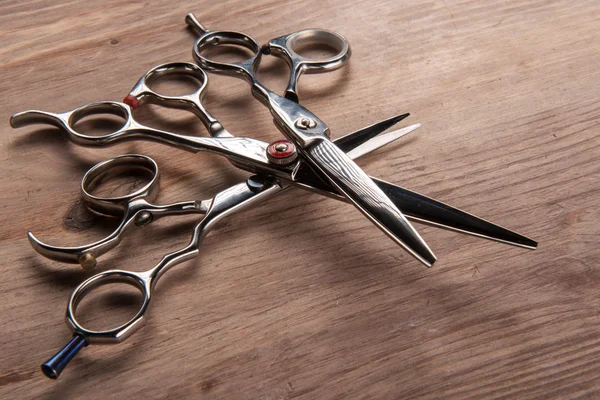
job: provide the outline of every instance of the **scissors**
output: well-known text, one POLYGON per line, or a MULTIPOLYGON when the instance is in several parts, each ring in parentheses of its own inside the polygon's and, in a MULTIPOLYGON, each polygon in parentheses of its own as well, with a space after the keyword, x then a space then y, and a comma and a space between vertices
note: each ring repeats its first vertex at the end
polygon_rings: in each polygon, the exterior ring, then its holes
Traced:
MULTIPOLYGON (((92 212, 105 216, 122 218, 117 227, 108 235, 104 238, 89 244, 72 247, 50 245, 39 240, 32 232, 28 232, 28 237, 31 245, 39 253, 47 258, 66 263, 79 263, 84 270, 89 270, 95 267, 99 257, 118 245, 126 231, 133 226, 142 227, 164 216, 206 213, 207 207, 207 202, 188 201, 162 205, 157 205, 152 203, 159 190, 159 167, 153 159, 144 155, 131 154, 116 157, 100 162, 88 170, 84 176, 80 186, 83 201, 92 212), (137 170, 152 176, 147 184, 135 191, 126 195, 115 197, 103 197, 92 194, 92 190, 97 181, 116 169, 137 170)), ((403 129, 391 132, 369 140, 363 143, 363 138, 359 142, 356 134, 351 135, 355 138, 349 155, 353 158, 357 158, 374 150, 411 132, 420 126, 417 124, 403 129)), ((286 190, 289 185, 281 188, 286 190)))
MULTIPOLYGON (((325 180, 317 168, 312 168, 302 159, 298 160, 296 145, 288 141, 277 141, 270 144, 250 138, 236 138, 202 106, 202 99, 209 80, 203 70, 191 63, 170 63, 153 68, 142 77, 122 103, 116 102, 101 102, 89 104, 65 113, 57 114, 40 111, 28 111, 16 114, 11 119, 11 126, 18 127, 34 123, 47 123, 60 127, 66 131, 70 140, 80 145, 97 146, 109 145, 117 141, 137 139, 158 141, 190 151, 210 151, 224 155, 236 166, 250 172, 276 176, 281 185, 291 184, 329 196, 354 202, 353 198, 340 189, 340 182, 325 180), (167 107, 190 110, 196 114, 208 129, 210 138, 177 134, 144 126, 134 119, 132 111, 145 102, 160 104, 167 107), (85 116, 108 113, 122 117, 125 121, 123 127, 109 134, 98 136, 87 135, 77 132, 75 124, 85 116), (152 90, 148 85, 170 74, 187 75, 197 80, 200 86, 196 92, 183 96, 164 96, 152 90)), ((379 203, 380 193, 373 198, 370 183, 363 187, 364 191, 359 197, 369 203, 367 208, 379 210, 375 214, 389 216, 394 209, 402 209, 411 217, 422 222, 530 248, 537 246, 533 241, 444 204, 407 190, 367 176, 368 180, 377 186, 377 192, 383 193, 387 200, 379 203), (388 202, 392 202, 393 209, 386 207, 388 202)), ((217 31, 204 33, 197 41, 194 50, 194 57, 209 70, 238 74, 252 80, 254 87, 260 86, 253 76, 253 68, 258 65, 260 54, 257 44, 244 34, 217 31), (209 44, 248 44, 256 52, 252 59, 239 64, 218 63, 204 58, 200 51, 209 44)), ((308 30, 299 35, 292 35, 269 42, 274 54, 286 54, 280 48, 312 38, 328 38, 324 42, 341 47, 340 53, 331 59, 321 60, 308 60, 299 56, 291 49, 287 52, 295 57, 288 60, 293 66, 287 96, 297 101, 296 84, 300 73, 305 70, 310 72, 323 71, 339 68, 349 55, 347 43, 341 36, 327 31, 308 30)), ((285 125, 285 118, 297 112, 312 115, 293 101, 277 95, 263 88, 252 93, 263 93, 258 99, 274 99, 291 110, 268 103, 277 121, 284 117, 276 126, 285 125)), ((336 144, 340 150, 358 140, 368 140, 406 116, 406 114, 372 125, 342 139, 336 144)), ((326 168, 333 168, 355 183, 364 181, 364 173, 354 174, 355 168, 345 169, 346 162, 335 151, 325 160, 326 168)), ((191 14, 185 20, 197 29, 204 30, 191 14)), ((399 217, 400 225, 405 227, 404 218, 399 217)), ((320 142, 329 143, 329 139, 323 138, 320 142)), ((399 226, 399 236, 404 231, 399 226)), ((417 257, 422 261, 428 257, 417 257)), ((425 260, 427 266, 432 264, 425 260)))
MULTIPOLYGON (((275 39, 261 49, 253 39, 242 33, 206 30, 191 14, 185 20, 201 34, 194 47, 194 59, 205 69, 244 78, 251 83, 253 95, 270 109, 276 125, 290 140, 279 140, 269 143, 250 138, 235 137, 203 107, 202 100, 208 81, 205 72, 193 63, 171 63, 155 67, 143 75, 122 103, 108 101, 89 104, 60 114, 38 111, 28 111, 16 114, 11 119, 11 126, 18 127, 35 123, 52 124, 67 132, 68 138, 75 143, 86 146, 107 146, 122 140, 153 140, 193 152, 210 151, 225 156, 233 165, 256 175, 245 182, 227 190, 206 201, 177 203, 189 205, 180 209, 151 205, 151 191, 138 193, 116 205, 105 197, 100 209, 90 198, 85 202, 95 211, 111 215, 122 214, 122 222, 115 232, 104 240, 76 248, 48 246, 30 234, 33 246, 42 254, 60 261, 76 262, 87 268, 93 267, 97 257, 117 244, 126 228, 138 224, 143 225, 154 219, 154 207, 163 207, 164 212, 158 216, 173 213, 205 213, 204 218, 196 227, 189 247, 166 256, 154 269, 138 274, 120 271, 99 274, 82 283, 70 297, 66 320, 76 335, 72 341, 42 368, 49 377, 57 377, 66 364, 87 343, 119 342, 140 327, 156 280, 170 267, 197 254, 199 244, 212 225, 226 215, 269 194, 295 186, 354 204, 381 228, 428 266, 435 260, 422 240, 398 210, 402 210, 409 218, 437 226, 527 248, 536 248, 535 241, 435 200, 384 181, 367 176, 350 160, 414 129, 416 125, 379 137, 375 137, 408 115, 404 114, 377 123, 333 141, 327 138, 329 130, 324 123, 298 103, 297 80, 302 72, 319 72, 338 68, 349 56, 349 47, 343 37, 328 31, 309 30, 275 39), (102 332, 87 330, 73 317, 76 307, 86 293, 99 285, 118 281, 132 284, 141 290, 145 300, 137 316, 121 327, 102 332), (167 107, 189 110, 196 114, 207 128, 210 138, 178 134, 145 126, 136 121, 132 111, 146 103, 153 103, 167 107), (261 86, 253 75, 262 53, 269 53, 286 58, 292 72, 285 98, 261 86), (170 74, 187 75, 197 80, 200 86, 197 91, 185 96, 164 96, 152 90, 148 85, 170 74), (85 135, 77 131, 76 123, 86 116, 107 113, 122 117, 125 123, 119 130, 100 136, 85 135), (235 64, 214 62, 203 57, 202 53, 207 47, 220 44, 236 44, 252 49, 254 56, 247 61, 235 64), (337 48, 340 52, 330 59, 314 61, 296 57, 293 47, 306 40, 315 40, 337 48), (144 200, 143 206, 136 214, 131 204, 135 200, 144 200)), ((146 161, 145 168, 151 172, 159 170, 146 161)), ((85 177, 81 187, 85 193, 89 185, 85 177)), ((98 168, 91 176, 102 173, 107 169, 98 168)), ((118 162, 109 160, 109 166, 118 162)), ((132 157, 127 163, 135 164, 132 157)))
POLYGON ((331 142, 329 127, 313 113, 298 103, 297 84, 301 73, 316 73, 334 70, 341 67, 350 57, 350 48, 346 39, 338 33, 320 29, 307 29, 272 39, 262 48, 251 36, 239 32, 217 30, 211 31, 202 25, 193 14, 187 14, 186 23, 200 35, 194 46, 193 57, 200 67, 207 71, 243 79, 250 84, 252 95, 270 110, 275 125, 297 148, 305 162, 326 182, 330 183, 333 187, 387 235, 425 265, 430 266, 436 261, 436 257, 422 238, 402 213, 377 184, 340 149, 331 142), (258 81, 255 74, 258 69, 262 54, 271 54, 284 60, 290 66, 290 79, 284 97, 272 92, 258 81), (254 55, 239 63, 221 62, 205 57, 206 49, 226 45, 240 46, 250 51, 254 55), (336 55, 320 60, 308 59, 300 55, 294 50, 298 47, 315 43, 328 46, 336 50, 336 55))
MULTIPOLYGON (((280 186, 285 187, 292 185, 343 201, 348 201, 326 183, 306 164, 298 162, 289 167, 289 160, 294 157, 293 144, 283 141, 277 141, 271 144, 251 138, 236 138, 214 117, 203 107, 202 102, 208 83, 206 73, 196 65, 189 63, 168 63, 152 68, 142 76, 125 99, 125 103, 107 101, 88 104, 65 113, 58 114, 41 111, 27 111, 15 114, 11 119, 11 125, 15 128, 36 123, 47 123, 63 129, 72 142, 86 146, 106 146, 122 140, 153 140, 194 152, 206 150, 224 154, 235 165, 249 172, 274 176, 280 186), (136 121, 132 111, 147 103, 192 111, 204 124, 211 138, 176 134, 145 126, 136 121), (77 131, 76 122, 87 116, 99 114, 107 112, 119 116, 125 120, 124 126, 114 132, 96 136, 86 135, 77 131), (178 96, 165 96, 151 89, 151 84, 171 75, 187 76, 196 79, 200 86, 194 93, 178 96), (284 152, 277 146, 283 146, 284 152)), ((163 215, 199 212, 187 203, 162 206, 149 205, 153 197, 147 195, 134 207, 126 208, 130 197, 121 199, 118 205, 106 199, 99 199, 89 193, 89 187, 97 176, 116 161, 94 167, 83 178, 81 186, 83 200, 93 211, 110 216, 122 216, 121 222, 112 234, 94 243, 75 247, 54 246, 41 241, 32 233, 28 231, 28 237, 34 249, 47 258, 68 263, 79 263, 85 270, 96 266, 97 258, 119 243, 123 232, 130 227, 144 225, 163 215)), ((410 219, 427 224, 527 248, 536 248, 536 242, 523 236, 443 203, 376 178, 371 178, 397 207, 403 210, 410 219)), ((419 127, 419 123, 376 138, 382 132, 408 116, 403 114, 366 127, 335 140, 335 144, 354 158, 381 146, 419 127)), ((138 159, 141 168, 156 172, 157 178, 147 186, 148 194, 154 195, 158 179, 158 167, 151 161, 138 159)), ((131 157, 122 160, 132 161, 131 157)))
MULTIPOLYGON (((74 335, 70 342, 53 357, 41 366, 43 372, 48 378, 57 379, 70 360, 84 347, 92 343, 118 343, 125 339, 143 326, 155 285, 161 276, 171 267, 197 256, 203 239, 217 222, 236 211, 282 192, 292 186, 281 187, 268 177, 255 175, 242 182, 220 192, 210 199, 182 202, 161 206, 153 205, 150 200, 158 194, 158 184, 159 170, 154 160, 144 155, 131 154, 115 157, 101 162, 92 167, 84 176, 81 187, 84 200, 93 211, 107 215, 123 214, 121 222, 115 231, 104 239, 91 244, 72 248, 54 248, 50 246, 34 244, 34 248, 48 257, 69 262, 81 262, 82 257, 90 264, 89 268, 95 267, 95 257, 117 246, 127 227, 134 225, 145 225, 160 216, 200 213, 204 215, 194 229, 191 241, 186 247, 164 256, 158 264, 149 270, 140 273, 121 270, 112 270, 98 273, 82 283, 72 292, 67 307, 66 320, 74 335), (99 331, 85 328, 76 316, 77 307, 85 296, 99 286, 123 282, 140 290, 143 300, 140 309, 130 321, 116 328, 99 331), (92 195, 89 191, 95 181, 123 168, 128 169, 142 169, 151 174, 152 178, 146 185, 130 194, 116 197, 101 197, 92 195)), ((399 134, 393 131, 354 147, 349 156, 357 158, 399 138, 417 128, 410 127, 399 134)), ((37 241, 30 233, 30 239, 37 241)))
MULTIPOLYGON (((191 63, 177 63, 160 66, 145 75, 126 98, 124 103, 107 101, 88 104, 71 111, 59 114, 32 110, 12 115, 11 126, 18 127, 35 123, 47 123, 63 129, 68 133, 69 139, 75 143, 86 146, 98 146, 109 145, 121 140, 141 139, 158 141, 191 151, 211 151, 225 156, 236 166, 250 172, 277 176, 280 181, 295 184, 305 188, 316 185, 307 185, 296 177, 298 172, 306 173, 302 170, 303 160, 298 159, 297 147, 290 141, 276 141, 270 144, 251 138, 233 136, 202 107, 202 99, 208 80, 204 71, 191 63), (144 126, 135 120, 131 112, 144 101, 161 104, 167 107, 190 110, 198 114, 212 136, 207 138, 173 133, 144 126), (147 85, 165 75, 174 73, 185 74, 196 79, 201 85, 197 92, 184 96, 162 96, 152 90, 147 85), (98 114, 112 114, 125 119, 124 125, 116 131, 103 135, 88 135, 78 132, 76 125, 82 118, 98 114)), ((369 194, 374 183, 366 186, 361 196, 375 203, 370 207, 380 211, 389 208, 378 200, 381 196, 371 198, 369 194)), ((398 232, 385 231, 406 247, 404 243, 396 234, 402 235, 408 223, 402 215, 398 213, 399 225, 392 224, 398 232)), ((408 116, 405 114, 366 128, 359 133, 378 132, 381 128, 408 116)), ((325 181, 318 190, 331 196, 341 196, 337 187, 325 181)), ((424 241, 415 233, 415 246, 424 241)), ((367 178, 372 182, 368 176, 361 171, 356 179, 367 178)), ((393 209, 398 210, 395 205, 384 195, 393 209)), ((430 267, 431 263, 421 257, 417 257, 430 267)), ((282 97, 281 99, 296 106, 302 107, 282 97)), ((314 181, 323 181, 318 175, 314 181)), ((378 186, 375 192, 383 194, 378 186)), ((350 179, 353 175, 343 175, 350 179)), ((344 195, 349 201, 353 199, 344 195)), ((412 255, 418 254, 411 250, 412 255)))

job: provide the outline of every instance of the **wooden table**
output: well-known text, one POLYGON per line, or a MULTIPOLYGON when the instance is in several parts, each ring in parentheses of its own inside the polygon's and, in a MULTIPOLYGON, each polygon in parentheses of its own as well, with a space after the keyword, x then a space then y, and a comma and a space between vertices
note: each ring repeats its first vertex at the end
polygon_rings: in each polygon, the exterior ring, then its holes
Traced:
MULTIPOLYGON (((0 393, 2 398, 228 399, 343 398, 600 398, 599 204, 600 186, 600 3, 596 1, 447 1, 428 2, 388 1, 227 2, 5 1, 0 4, 0 53, 2 204, 1 354, 0 393), (60 112, 98 100, 120 100, 147 69, 162 62, 190 61, 194 35, 185 28, 184 16, 193 10, 207 27, 248 32, 262 44, 271 37, 309 27, 323 27, 340 32, 351 42, 353 55, 348 67, 334 73, 305 77, 300 86, 302 102, 329 124, 335 137, 403 111, 413 113, 407 123, 423 123, 417 133, 361 160, 366 172, 446 202, 539 240, 539 250, 531 251, 423 226, 417 226, 440 260, 428 270, 387 239, 351 206, 295 189, 227 219, 207 239, 199 257, 166 274, 159 286, 147 326, 119 345, 86 347, 55 383, 42 376, 38 366, 66 343, 71 334, 64 323, 64 311, 70 290, 97 271, 118 268, 141 271, 155 265, 163 254, 186 245, 196 217, 177 217, 135 230, 91 272, 42 258, 27 244, 27 230, 50 243, 74 245, 102 237, 115 225, 93 216, 81 205, 78 184, 85 171, 97 162, 119 154, 142 153, 157 159, 163 175, 160 203, 203 198, 245 178, 219 156, 190 154, 157 144, 132 142, 101 149, 77 147, 57 130, 38 126, 13 131, 7 123, 11 114, 31 108, 60 112)), ((268 140, 279 138, 266 109, 252 98, 245 82, 212 75, 206 105, 232 133, 268 140)), ((136 298, 129 292, 110 298, 106 290, 84 305, 93 328, 125 320, 135 311, 136 298)), ((192 115, 152 108, 141 117, 156 126, 183 132, 206 133, 192 115)), ((264 83, 283 89, 287 72, 281 61, 265 60, 264 83)))

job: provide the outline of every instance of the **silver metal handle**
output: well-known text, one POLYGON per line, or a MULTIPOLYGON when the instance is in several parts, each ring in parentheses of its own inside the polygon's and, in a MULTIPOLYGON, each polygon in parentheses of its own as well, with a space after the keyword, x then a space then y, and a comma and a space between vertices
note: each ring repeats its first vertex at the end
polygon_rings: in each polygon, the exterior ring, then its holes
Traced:
POLYGON ((181 62, 163 64, 153 68, 144 74, 124 99, 123 102, 129 105, 134 110, 140 107, 145 102, 175 109, 191 110, 203 123, 212 137, 233 137, 232 134, 225 130, 221 123, 208 112, 204 107, 202 103, 208 84, 208 78, 205 72, 195 64, 181 62), (151 85, 169 76, 186 76, 191 78, 197 82, 199 86, 198 89, 188 94, 173 96, 164 95, 157 92, 151 88, 151 85))
POLYGON ((184 248, 166 255, 162 259, 156 266, 149 270, 140 273, 118 270, 102 272, 86 280, 74 290, 69 300, 66 317, 69 325, 74 332, 84 337, 88 343, 116 343, 121 341, 141 327, 144 321, 144 314, 151 300, 152 291, 158 280, 164 273, 172 267, 197 255, 203 239, 220 220, 244 207, 260 200, 280 190, 279 186, 273 185, 258 177, 252 177, 248 181, 233 186, 217 194, 213 199, 204 217, 195 227, 190 243, 184 248), (137 314, 128 322, 118 327, 102 331, 87 329, 77 320, 76 315, 77 306, 85 296, 97 287, 116 282, 125 283, 133 286, 140 290, 144 299, 141 307, 137 314))
POLYGON ((126 230, 133 225, 142 226, 161 217, 169 215, 181 215, 193 213, 205 213, 208 205, 204 202, 191 201, 162 205, 155 205, 150 203, 158 193, 159 187, 159 172, 158 167, 154 160, 149 157, 142 155, 133 154, 120 156, 103 161, 92 167, 84 176, 81 184, 82 196, 87 206, 93 211, 100 214, 120 217, 121 221, 116 229, 106 237, 92 243, 73 247, 55 246, 44 243, 28 231, 28 238, 33 248, 40 254, 50 259, 63 262, 80 264, 83 269, 88 270, 94 268, 99 257, 115 247, 119 244, 126 230), (147 184, 135 191, 122 196, 108 197, 96 196, 91 193, 91 188, 97 179, 115 171, 116 168, 141 169, 151 174, 152 178, 147 184))
POLYGON ((145 140, 158 142, 192 152, 209 151, 223 155, 231 159, 235 159, 238 163, 253 171, 259 166, 265 168, 270 167, 266 154, 268 144, 255 139, 243 137, 228 137, 224 135, 217 137, 201 137, 178 134, 149 127, 139 123, 133 118, 131 107, 124 103, 109 101, 104 101, 85 105, 64 113, 59 114, 33 110, 26 111, 15 114, 11 117, 10 123, 13 128, 19 128, 27 125, 40 123, 53 125, 65 131, 69 140, 79 145, 95 147, 110 146, 120 141, 135 140, 145 140), (87 135, 77 131, 75 125, 78 121, 87 116, 107 113, 124 118, 124 125, 113 132, 100 135, 87 135))
POLYGON ((243 33, 234 31, 224 31, 220 30, 214 31, 207 30, 196 18, 193 14, 189 13, 186 17, 185 22, 200 35, 194 45, 193 53, 195 61, 205 70, 225 75, 242 78, 252 84, 256 81, 255 72, 258 67, 262 53, 259 44, 251 37, 243 33), (240 62, 225 62, 213 60, 202 53, 206 50, 214 46, 222 46, 224 45, 232 45, 241 47, 249 50, 252 56, 240 62))
POLYGON ((307 29, 276 38, 269 41, 268 45, 263 46, 262 51, 266 54, 272 54, 284 60, 290 68, 290 77, 287 88, 285 93, 285 97, 295 102, 299 102, 298 91, 298 80, 303 73, 311 74, 316 73, 327 72, 339 69, 350 57, 351 53, 349 43, 343 36, 338 33, 322 29, 307 29), (298 48, 309 45, 324 45, 333 49, 337 53, 333 56, 321 59, 315 59, 302 56, 296 52, 298 48))
POLYGON ((351 54, 348 41, 341 34, 321 29, 308 29, 289 34, 270 40, 268 44, 262 47, 250 36, 240 32, 232 31, 210 31, 200 23, 194 15, 189 13, 184 21, 200 35, 194 46, 193 54, 196 61, 200 66, 208 71, 236 77, 241 77, 253 85, 253 89, 259 91, 259 96, 264 102, 264 87, 258 83, 255 74, 258 68, 262 54, 272 54, 284 60, 290 68, 290 77, 284 97, 298 103, 298 80, 303 73, 316 73, 333 71, 341 67, 349 58, 351 54), (203 55, 204 51, 214 46, 233 45, 242 47, 249 50, 252 56, 242 62, 234 63, 215 61, 203 55), (324 45, 332 48, 338 53, 333 56, 322 59, 315 59, 302 56, 296 52, 298 48, 308 44, 324 45))

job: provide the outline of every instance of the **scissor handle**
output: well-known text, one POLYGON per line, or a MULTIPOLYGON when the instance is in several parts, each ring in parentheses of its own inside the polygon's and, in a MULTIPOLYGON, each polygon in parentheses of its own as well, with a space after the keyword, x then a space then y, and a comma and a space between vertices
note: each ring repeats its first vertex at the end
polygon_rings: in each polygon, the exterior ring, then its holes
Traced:
POLYGON ((102 215, 117 216, 122 218, 117 228, 106 237, 92 243, 73 247, 57 246, 50 245, 39 240, 29 231, 28 236, 31 245, 38 253, 50 259, 67 263, 80 264, 83 269, 89 270, 96 266, 97 258, 104 254, 119 244, 125 231, 133 225, 143 226, 162 216, 196 213, 205 213, 208 206, 206 201, 190 201, 161 205, 156 205, 151 203, 159 191, 159 172, 157 164, 148 156, 133 154, 120 156, 98 163, 87 172, 82 180, 81 188, 84 201, 91 210, 102 215), (141 170, 150 174, 151 178, 149 182, 139 189, 125 195, 108 197, 92 195, 92 188, 97 180, 120 169, 129 170, 141 170))
POLYGON ((192 25, 195 17, 188 15, 186 22, 202 33, 195 43, 193 53, 194 59, 202 68, 212 72, 244 79, 251 84, 256 83, 256 78, 255 73, 257 69, 262 55, 260 46, 255 40, 246 34, 234 31, 203 31, 196 25, 192 25), (242 62, 224 62, 212 60, 201 53, 214 46, 221 46, 223 45, 233 45, 242 47, 248 49, 253 55, 242 62))
POLYGON ((48 378, 57 379, 67 365, 81 349, 91 343, 116 343, 120 342, 128 337, 144 325, 145 321, 144 315, 149 306, 151 297, 151 279, 147 273, 138 273, 120 270, 112 270, 95 275, 80 284, 72 293, 69 299, 66 312, 66 323, 74 333, 73 339, 55 355, 41 365, 41 370, 48 378), (103 330, 95 330, 86 328, 76 317, 77 309, 83 298, 95 289, 110 284, 126 284, 139 290, 143 298, 141 306, 137 313, 126 323, 111 329, 103 330))
POLYGON ((87 343, 118 343, 128 337, 140 328, 145 322, 144 315, 150 303, 152 286, 152 276, 147 272, 139 273, 121 270, 112 270, 99 273, 86 280, 73 291, 69 299, 66 314, 66 320, 68 325, 75 333, 84 337, 87 343), (97 288, 106 285, 116 283, 127 284, 139 290, 142 296, 142 303, 140 308, 136 314, 127 322, 117 327, 101 331, 86 328, 76 317, 77 308, 83 298, 97 288))
POLYGON ((262 51, 265 54, 272 54, 286 61, 291 69, 289 82, 286 90, 285 97, 298 103, 298 95, 297 86, 299 78, 303 72, 309 74, 314 73, 327 72, 339 69, 349 58, 351 54, 349 43, 343 36, 335 32, 322 29, 307 29, 276 38, 269 41, 268 45, 263 46, 262 51), (306 46, 311 45, 323 45, 333 48, 337 53, 333 56, 321 59, 308 58, 300 55, 294 50, 306 46))
POLYGON ((165 209, 183 209, 182 204, 171 205, 159 208, 149 203, 156 197, 159 189, 159 173, 158 166, 154 160, 147 156, 134 154, 130 155, 123 155, 100 162, 87 171, 82 180, 81 185, 82 197, 88 207, 94 212, 104 215, 122 217, 119 225, 113 232, 104 238, 89 244, 73 247, 55 246, 42 242, 28 231, 28 238, 31 245, 37 252, 47 258, 62 262, 78 264, 86 271, 95 267, 97 258, 116 246, 120 243, 122 234, 131 224, 132 220, 137 225, 143 225, 152 221, 153 215, 150 211, 165 209), (94 195, 90 192, 97 180, 120 169, 125 170, 142 170, 151 174, 152 178, 148 183, 136 191, 120 196, 107 197, 94 195))
POLYGON ((82 180, 81 185, 82 197, 90 209, 100 214, 115 216, 122 216, 126 211, 132 200, 142 198, 149 202, 153 201, 159 190, 159 178, 160 176, 158 166, 154 160, 148 156, 136 154, 128 154, 119 156, 100 162, 87 171, 82 180), (100 196, 92 194, 91 191, 97 180, 111 174, 118 172, 120 170, 139 170, 150 173, 152 177, 150 181, 142 187, 130 193, 120 196, 100 196))
POLYGON ((246 182, 235 185, 217 194, 212 200, 204 218, 196 225, 190 242, 186 247, 165 255, 155 267, 144 272, 139 273, 117 270, 102 272, 88 279, 75 289, 69 300, 66 316, 67 322, 74 333, 83 336, 88 343, 118 343, 133 333, 143 325, 145 313, 149 305, 153 288, 160 277, 170 268, 198 255, 201 243, 215 224, 228 215, 250 204, 275 193, 280 190, 279 186, 272 184, 269 180, 259 176, 250 177, 246 182), (126 283, 139 289, 143 297, 143 301, 140 309, 132 319, 120 326, 102 331, 97 331, 85 328, 77 319, 76 314, 77 307, 83 298, 95 288, 112 283, 126 283))
POLYGON ((110 101, 103 101, 84 105, 73 110, 63 113, 52 113, 43 111, 33 110, 26 111, 15 114, 10 118, 10 123, 13 128, 19 128, 27 125, 36 124, 49 124, 65 130, 67 132, 69 139, 75 143, 86 146, 103 146, 127 135, 135 128, 139 126, 133 119, 132 112, 130 106, 122 103, 110 101), (78 132, 75 125, 82 119, 86 117, 100 114, 110 114, 122 118, 124 122, 123 126, 116 130, 105 134, 95 135, 89 135, 78 132))
POLYGON ((257 83, 255 74, 260 62, 261 54, 272 54, 285 60, 290 68, 290 77, 285 97, 298 103, 297 85, 300 75, 305 72, 310 73, 326 72, 340 68, 345 61, 349 58, 351 53, 348 41, 341 34, 321 29, 309 29, 296 32, 273 39, 261 49, 257 42, 251 37, 243 33, 232 31, 209 31, 199 22, 193 14, 187 14, 186 23, 199 32, 200 36, 195 43, 193 53, 194 58, 199 65, 206 70, 231 76, 241 77, 253 84, 257 83), (235 45, 251 50, 252 56, 242 62, 232 63, 215 61, 201 54, 211 47, 221 45, 235 45), (338 53, 334 56, 322 59, 314 59, 301 56, 294 50, 309 44, 325 45, 331 47, 338 53))
POLYGON ((220 122, 213 117, 204 107, 202 103, 208 84, 208 78, 205 72, 194 63, 177 62, 159 65, 151 69, 142 76, 130 92, 122 101, 127 104, 134 110, 140 107, 145 102, 176 109, 190 110, 200 118, 212 137, 232 137, 232 135, 224 129, 220 122), (198 89, 188 94, 174 96, 164 95, 152 89, 150 85, 170 76, 186 76, 195 80, 199 85, 198 89))

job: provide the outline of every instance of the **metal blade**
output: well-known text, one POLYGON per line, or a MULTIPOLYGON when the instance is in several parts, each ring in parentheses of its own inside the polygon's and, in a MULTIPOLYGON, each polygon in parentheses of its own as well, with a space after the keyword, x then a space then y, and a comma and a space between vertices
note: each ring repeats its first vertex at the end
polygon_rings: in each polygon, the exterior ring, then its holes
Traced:
MULTIPOLYGON (((343 196, 339 195, 331 185, 323 181, 312 169, 306 162, 301 161, 296 167, 292 175, 293 181, 295 186, 300 186, 307 190, 337 199, 343 200, 343 196)), ((361 144, 356 147, 348 146, 348 151, 346 154, 353 160, 361 157, 412 132, 421 126, 421 124, 414 124, 414 125, 380 135, 361 144)), ((336 144, 341 138, 332 140, 336 144)))
POLYGON ((376 123, 334 140, 335 144, 346 153, 375 137, 404 119, 410 115, 408 112, 376 123))
POLYGON ((376 178, 371 178, 392 201, 400 209, 411 219, 428 224, 505 243, 530 249, 535 249, 538 243, 524 236, 443 203, 376 178))
MULTIPOLYGON (((396 140, 421 127, 419 123, 394 131, 390 132, 386 134, 375 137, 369 140, 355 148, 349 151, 346 151, 346 154, 352 159, 360 158, 364 155, 369 153, 395 140, 396 140)), ((337 145, 337 141, 333 142, 337 145)))
MULTIPOLYGON (((376 178, 371 177, 374 182, 384 191, 395 205, 404 212, 407 218, 411 220, 454 231, 529 249, 537 248, 537 243, 531 239, 456 208, 428 197, 376 178)), ((338 194, 330 185, 319 178, 307 164, 302 164, 295 173, 296 185, 300 184, 303 187, 339 200, 347 201, 344 197, 338 194)), ((388 133, 366 142, 347 154, 355 159, 388 143, 402 136, 401 132, 416 129, 420 123, 412 126, 388 133), (371 144, 374 139, 381 146, 375 146, 371 144)))
POLYGON ((400 211, 378 186, 373 182, 369 176, 348 157, 345 153, 329 140, 324 139, 309 147, 301 150, 314 168, 318 169, 322 176, 327 180, 377 226, 392 239, 425 265, 430 266, 436 261, 436 257, 425 242, 400 211))

